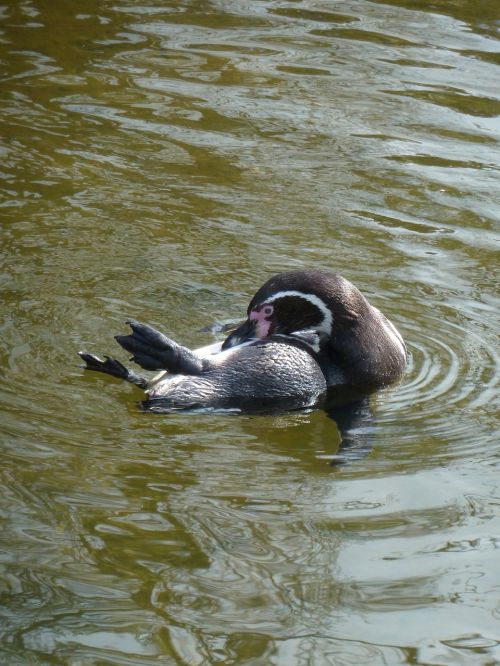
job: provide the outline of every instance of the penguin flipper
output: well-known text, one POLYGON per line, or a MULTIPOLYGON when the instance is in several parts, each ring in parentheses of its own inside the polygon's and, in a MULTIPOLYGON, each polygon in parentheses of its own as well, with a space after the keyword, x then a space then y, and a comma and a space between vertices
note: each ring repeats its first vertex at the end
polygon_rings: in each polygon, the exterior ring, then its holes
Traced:
POLYGON ((85 363, 84 369, 100 372, 119 378, 134 384, 144 389, 147 389, 149 383, 147 379, 138 375, 124 366, 121 362, 108 356, 103 360, 92 354, 80 351, 79 355, 85 363))
POLYGON ((134 355, 130 359, 147 370, 165 370, 174 373, 197 375, 203 371, 203 362, 191 350, 178 344, 170 338, 148 325, 133 321, 128 321, 133 332, 128 335, 121 335, 115 336, 116 341, 127 351, 134 355))

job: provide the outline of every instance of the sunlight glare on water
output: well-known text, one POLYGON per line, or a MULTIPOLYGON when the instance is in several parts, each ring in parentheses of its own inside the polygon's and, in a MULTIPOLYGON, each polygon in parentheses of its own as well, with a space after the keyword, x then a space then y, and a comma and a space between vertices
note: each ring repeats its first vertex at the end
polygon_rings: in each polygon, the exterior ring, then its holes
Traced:
POLYGON ((429 664, 489 666, 500 662, 500 508, 498 418, 498 272, 500 137, 500 8, 496 2, 399 0, 181 2, 8 0, 0 5, 1 104, 0 185, 2 310, 0 348, 3 371, 0 408, 0 663, 19 665, 242 664, 263 665, 429 664), (371 451, 364 457, 334 468, 328 463, 341 442, 336 424, 321 411, 267 416, 215 414, 145 415, 138 408, 141 392, 112 378, 81 372, 76 352, 81 349, 125 357, 113 340, 129 319, 145 320, 192 348, 221 337, 200 329, 243 318, 251 295, 273 272, 306 266, 334 269, 352 281, 401 329, 410 353, 404 381, 372 397, 371 451))

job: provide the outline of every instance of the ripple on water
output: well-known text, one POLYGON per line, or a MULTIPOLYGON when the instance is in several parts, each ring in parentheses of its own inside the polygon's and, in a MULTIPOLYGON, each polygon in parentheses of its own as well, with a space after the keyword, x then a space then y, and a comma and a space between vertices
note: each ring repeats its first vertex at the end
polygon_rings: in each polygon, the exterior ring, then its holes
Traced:
POLYGON ((409 361, 406 376, 401 384, 382 395, 383 404, 380 422, 387 426, 398 423, 392 437, 407 440, 414 438, 417 427, 421 437, 433 439, 441 438, 452 444, 454 455, 466 456, 477 450, 478 439, 483 444, 482 454, 487 454, 488 448, 493 442, 494 434, 488 426, 496 409, 498 379, 500 372, 500 357, 493 332, 490 325, 490 317, 496 317, 495 309, 484 306, 476 309, 475 304, 464 299, 458 306, 437 304, 431 309, 416 304, 407 317, 416 324, 406 332, 406 339, 409 350, 409 361))

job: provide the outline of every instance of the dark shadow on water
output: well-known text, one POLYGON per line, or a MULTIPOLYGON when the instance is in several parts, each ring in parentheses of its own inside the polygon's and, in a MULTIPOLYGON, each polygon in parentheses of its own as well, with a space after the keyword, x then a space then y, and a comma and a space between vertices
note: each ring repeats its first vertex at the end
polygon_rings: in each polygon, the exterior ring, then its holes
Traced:
POLYGON ((370 396, 376 389, 372 386, 362 386, 341 386, 331 387, 328 392, 324 408, 329 418, 335 421, 341 438, 341 442, 336 454, 332 457, 330 465, 335 466, 349 464, 362 459, 372 451, 375 428, 375 417, 371 407, 370 396))
POLYGON ((370 453, 373 446, 374 424, 375 418, 372 412, 368 396, 362 399, 345 405, 333 407, 327 412, 328 416, 334 420, 341 436, 341 443, 337 452, 330 462, 332 466, 349 464, 362 459, 370 453))

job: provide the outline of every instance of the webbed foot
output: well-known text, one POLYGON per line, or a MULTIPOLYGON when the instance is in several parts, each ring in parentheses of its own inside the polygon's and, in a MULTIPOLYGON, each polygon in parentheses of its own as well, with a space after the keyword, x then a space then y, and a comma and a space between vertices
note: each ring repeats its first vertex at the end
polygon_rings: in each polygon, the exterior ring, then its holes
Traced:
POLYGON ((128 369, 119 361, 108 356, 103 360, 92 354, 80 351, 79 355, 85 363, 84 369, 100 372, 111 375, 118 378, 123 379, 140 387, 145 389, 148 385, 148 380, 136 374, 132 371, 128 369))
POLYGON ((131 359, 146 370, 167 370, 174 373, 194 375, 200 374, 203 368, 203 362, 191 350, 179 345, 171 339, 150 326, 138 322, 128 321, 133 333, 126 336, 122 335, 115 336, 116 341, 127 351, 133 354, 131 359))

